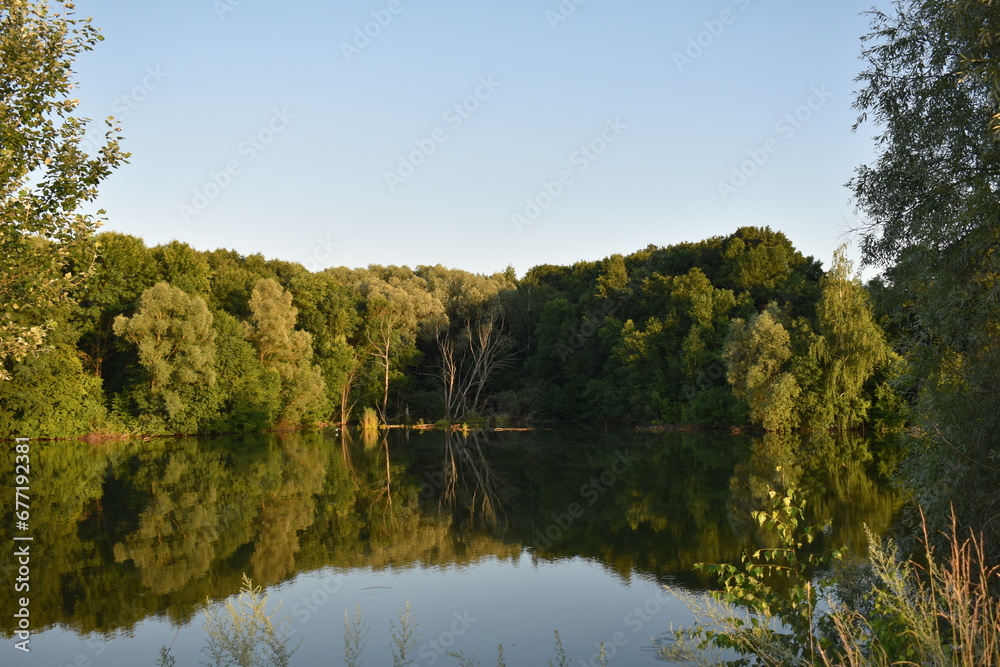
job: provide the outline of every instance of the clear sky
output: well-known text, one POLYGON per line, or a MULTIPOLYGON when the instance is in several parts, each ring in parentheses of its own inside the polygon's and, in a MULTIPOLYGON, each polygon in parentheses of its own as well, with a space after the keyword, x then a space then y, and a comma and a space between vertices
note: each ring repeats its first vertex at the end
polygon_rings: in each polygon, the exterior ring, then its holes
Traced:
POLYGON ((438 264, 487 274, 513 265, 519 274, 540 263, 564 264, 729 233, 741 225, 767 225, 785 232, 799 249, 827 264, 855 217, 846 183, 856 167, 872 157, 871 126, 852 134, 854 81, 869 2, 798 0, 338 0, 175 0, 159 3, 112 0, 78 0, 77 13, 92 17, 106 39, 77 63, 82 113, 96 119, 118 116, 132 160, 104 183, 99 201, 113 229, 143 237, 150 246, 176 238, 203 250, 221 247, 304 263, 312 270, 335 265, 438 264))

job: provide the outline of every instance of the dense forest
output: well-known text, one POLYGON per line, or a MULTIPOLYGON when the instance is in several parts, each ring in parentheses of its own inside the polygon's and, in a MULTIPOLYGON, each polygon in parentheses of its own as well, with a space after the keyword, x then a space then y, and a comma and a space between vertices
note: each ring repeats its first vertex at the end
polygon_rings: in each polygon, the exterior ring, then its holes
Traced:
MULTIPOLYGON (((334 268, 314 273, 297 264, 224 250, 203 252, 177 241, 151 248, 135 237, 110 231, 95 236, 83 261, 92 262, 87 279, 73 286, 67 301, 33 314, 48 329, 46 349, 8 365, 11 380, 0 385, 0 422, 3 436, 66 437, 105 432, 168 434, 254 431, 357 420, 363 408, 375 410, 382 422, 592 420, 619 423, 761 424, 766 430, 853 428, 867 423, 882 427, 901 426, 900 401, 888 382, 898 362, 873 316, 868 294, 839 253, 828 273, 813 258, 802 256, 784 235, 766 228, 742 228, 730 235, 567 266, 538 266, 518 280, 511 269, 487 277, 441 266, 334 268)), ((68 273, 82 269, 69 260, 68 273)))

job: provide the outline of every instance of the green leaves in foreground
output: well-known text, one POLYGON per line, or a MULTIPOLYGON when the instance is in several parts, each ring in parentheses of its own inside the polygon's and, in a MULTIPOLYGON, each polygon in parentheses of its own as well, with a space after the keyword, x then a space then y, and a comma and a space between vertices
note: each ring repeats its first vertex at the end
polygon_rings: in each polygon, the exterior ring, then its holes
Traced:
POLYGON ((89 239, 100 224, 100 217, 82 211, 97 198, 99 184, 129 157, 119 147, 119 128, 110 117, 106 122, 105 139, 90 149, 87 137, 89 119, 72 115, 81 100, 75 98, 74 64, 79 55, 92 49, 103 38, 90 20, 77 18, 72 3, 20 1, 0 0, 0 381, 10 380, 10 365, 46 348, 46 337, 55 324, 55 311, 72 302, 68 292, 90 271, 95 255, 89 239))
POLYGON ((816 664, 824 646, 829 644, 825 640, 826 614, 817 614, 817 602, 824 594, 823 585, 814 583, 812 573, 816 568, 842 556, 836 551, 821 556, 807 550, 823 527, 803 524, 805 501, 793 487, 783 495, 769 488, 770 509, 751 513, 758 524, 777 538, 777 546, 744 553, 740 564, 697 564, 698 569, 717 575, 724 590, 712 593, 720 605, 700 605, 692 602, 691 596, 682 596, 699 612, 711 620, 711 626, 699 624, 692 629, 675 632, 678 644, 662 649, 663 657, 674 659, 693 659, 689 652, 693 641, 696 654, 715 648, 754 658, 726 662, 731 665, 763 665, 816 664))

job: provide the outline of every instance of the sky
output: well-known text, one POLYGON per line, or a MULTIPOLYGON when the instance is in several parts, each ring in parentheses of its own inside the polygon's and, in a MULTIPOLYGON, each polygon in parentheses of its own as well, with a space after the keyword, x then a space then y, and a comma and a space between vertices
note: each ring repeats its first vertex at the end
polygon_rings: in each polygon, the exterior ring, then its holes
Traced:
MULTIPOLYGON (((519 275, 539 264, 565 264, 730 233, 741 226, 767 226, 784 232, 799 250, 827 264, 858 222, 846 184, 858 166, 873 159, 872 126, 852 132, 861 36, 867 31, 870 0, 462 0, 325 0, 177 0, 161 3, 78 0, 77 14, 91 17, 106 39, 76 62, 80 114, 99 120, 113 114, 120 122, 131 159, 103 183, 97 205, 107 211, 105 228, 140 236, 151 246, 177 239, 204 250, 222 247, 302 263, 307 267, 438 264, 485 274, 513 266, 519 275)), ((96 145, 103 131, 97 122, 87 144, 96 145)))

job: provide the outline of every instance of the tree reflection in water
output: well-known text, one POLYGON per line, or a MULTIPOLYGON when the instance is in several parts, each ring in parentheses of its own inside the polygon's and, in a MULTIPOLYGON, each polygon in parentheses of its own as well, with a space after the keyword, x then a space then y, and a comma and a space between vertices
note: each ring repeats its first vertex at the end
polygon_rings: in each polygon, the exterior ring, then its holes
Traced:
POLYGON ((465 433, 446 431, 444 441, 444 460, 442 466, 444 485, 440 498, 440 507, 455 510, 460 502, 466 507, 470 520, 474 523, 478 517, 482 524, 491 528, 496 528, 501 517, 505 518, 503 485, 483 450, 488 444, 488 434, 482 430, 465 433))
MULTIPOLYGON (((695 562, 735 561, 744 547, 763 539, 746 520, 771 483, 803 487, 816 516, 833 520, 832 542, 862 543, 864 523, 878 532, 889 528, 900 502, 872 471, 868 441, 858 436, 801 435, 746 438, 694 433, 651 435, 576 430, 531 433, 391 432, 370 435, 312 432, 206 439, 187 438, 101 444, 39 443, 32 449, 32 529, 39 538, 31 569, 44 575, 31 580, 32 621, 37 630, 59 623, 79 633, 129 631, 148 616, 167 614, 175 623, 187 623, 207 598, 219 599, 237 592, 244 572, 265 586, 322 568, 381 570, 464 565, 486 560, 584 558, 598 562, 625 581, 640 575, 700 588, 711 583, 692 571, 695 562), (583 492, 615 464, 624 452, 633 460, 600 495, 583 492), (576 503, 582 511, 545 545, 536 534, 576 503)), ((12 527, 13 494, 0 495, 4 532, 12 527)), ((0 566, 3 580, 12 587, 14 571, 8 561, 0 566)), ((2 597, 0 612, 14 614, 12 595, 2 597)), ((12 449, 3 449, 0 464, 12 469, 12 449)))

